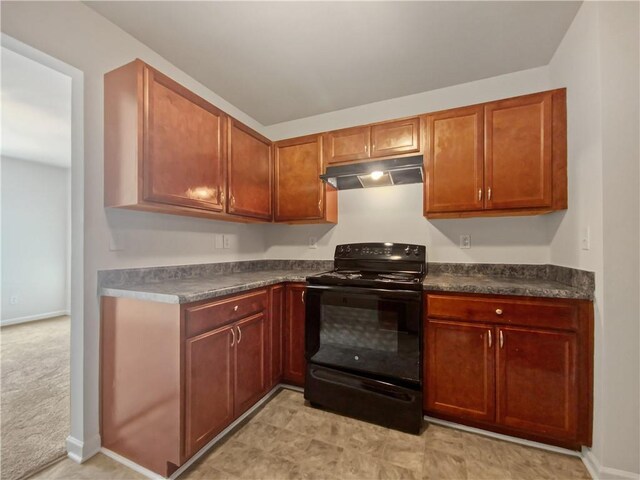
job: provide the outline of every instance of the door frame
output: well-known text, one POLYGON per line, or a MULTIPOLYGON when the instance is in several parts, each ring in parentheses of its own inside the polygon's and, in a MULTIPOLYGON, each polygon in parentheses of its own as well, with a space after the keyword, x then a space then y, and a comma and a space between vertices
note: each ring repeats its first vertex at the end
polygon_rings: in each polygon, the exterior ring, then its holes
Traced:
POLYGON ((2 33, 0 42, 3 47, 70 77, 72 89, 71 96, 71 218, 70 313, 71 317, 70 348, 70 433, 66 440, 66 446, 68 457, 79 463, 87 459, 100 449, 100 437, 85 439, 85 421, 87 406, 85 400, 91 396, 85 391, 91 387, 84 383, 84 372, 86 368, 84 346, 84 158, 84 75, 82 71, 45 53, 2 33))

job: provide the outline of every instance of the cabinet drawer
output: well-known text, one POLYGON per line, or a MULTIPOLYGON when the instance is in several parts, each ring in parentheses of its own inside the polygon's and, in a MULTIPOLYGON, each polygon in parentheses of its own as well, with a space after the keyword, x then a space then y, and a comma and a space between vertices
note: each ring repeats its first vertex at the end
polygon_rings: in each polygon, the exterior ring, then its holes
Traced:
POLYGON ((265 310, 267 307, 267 290, 260 290, 209 303, 188 307, 185 309, 186 331, 186 338, 195 336, 228 323, 265 310))
POLYGON ((578 326, 578 307, 568 302, 543 299, 517 299, 505 297, 482 297, 427 294, 427 315, 431 318, 437 318, 456 319, 473 322, 487 322, 500 324, 530 326, 570 330, 576 330, 578 326))

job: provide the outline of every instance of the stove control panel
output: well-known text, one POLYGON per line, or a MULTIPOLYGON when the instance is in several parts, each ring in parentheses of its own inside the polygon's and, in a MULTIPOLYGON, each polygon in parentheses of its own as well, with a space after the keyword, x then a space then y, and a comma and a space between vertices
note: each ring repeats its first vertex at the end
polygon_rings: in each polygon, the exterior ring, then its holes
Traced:
POLYGON ((358 243, 354 244, 344 244, 336 246, 335 255, 335 259, 384 260, 398 260, 422 262, 426 262, 426 247, 422 245, 391 243, 358 243))

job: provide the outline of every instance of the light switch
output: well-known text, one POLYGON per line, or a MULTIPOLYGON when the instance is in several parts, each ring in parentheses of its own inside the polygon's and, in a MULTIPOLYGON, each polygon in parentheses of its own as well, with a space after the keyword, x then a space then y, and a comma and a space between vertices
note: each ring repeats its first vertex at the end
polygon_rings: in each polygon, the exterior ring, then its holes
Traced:
POLYGON ((228 249, 231 248, 231 236, 229 235, 223 235, 223 247, 224 249, 228 249))
POLYGON ((584 228, 582 232, 581 245, 582 250, 590 250, 590 227, 586 226, 588 227, 584 228))
POLYGON ((220 249, 224 248, 223 234, 215 234, 215 241, 214 246, 215 244, 215 249, 220 249))

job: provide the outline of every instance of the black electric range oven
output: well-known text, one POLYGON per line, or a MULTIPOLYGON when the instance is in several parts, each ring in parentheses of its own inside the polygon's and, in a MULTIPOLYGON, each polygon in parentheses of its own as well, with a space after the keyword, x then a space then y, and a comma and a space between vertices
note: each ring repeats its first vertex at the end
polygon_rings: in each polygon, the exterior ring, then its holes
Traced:
POLYGON ((322 407, 389 427, 418 434, 422 425, 422 283, 426 270, 426 250, 424 246, 386 243, 363 243, 336 246, 335 270, 308 277, 306 295, 305 354, 307 362, 305 397, 312 405, 322 407))

